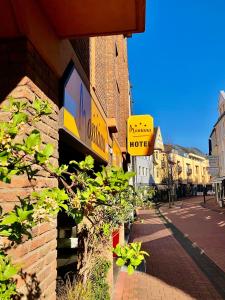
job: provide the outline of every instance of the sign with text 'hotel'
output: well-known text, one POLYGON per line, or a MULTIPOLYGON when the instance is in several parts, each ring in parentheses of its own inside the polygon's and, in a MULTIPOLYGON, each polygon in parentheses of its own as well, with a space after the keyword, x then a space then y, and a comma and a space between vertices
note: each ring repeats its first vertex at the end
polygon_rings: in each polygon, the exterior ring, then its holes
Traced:
POLYGON ((128 118, 127 129, 127 143, 128 153, 133 156, 147 156, 152 154, 154 149, 154 130, 153 117, 149 115, 133 115, 135 116, 131 116, 128 118))

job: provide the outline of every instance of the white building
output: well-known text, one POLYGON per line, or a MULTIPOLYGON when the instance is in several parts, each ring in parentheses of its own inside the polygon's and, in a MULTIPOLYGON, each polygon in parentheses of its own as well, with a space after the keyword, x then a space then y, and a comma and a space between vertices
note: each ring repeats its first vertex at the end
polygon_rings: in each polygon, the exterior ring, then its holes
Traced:
POLYGON ((135 159, 135 174, 136 172, 135 181, 135 186, 145 186, 154 184, 153 173, 153 157, 151 156, 136 156, 135 159))

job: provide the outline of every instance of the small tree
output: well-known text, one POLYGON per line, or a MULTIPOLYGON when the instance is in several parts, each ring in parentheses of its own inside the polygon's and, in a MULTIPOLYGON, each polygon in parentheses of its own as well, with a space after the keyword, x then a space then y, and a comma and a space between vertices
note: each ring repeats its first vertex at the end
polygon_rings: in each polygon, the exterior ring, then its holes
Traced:
MULTIPOLYGON (((94 161, 91 156, 87 156, 84 161, 78 162, 73 160, 67 165, 55 166, 51 164, 50 159, 54 151, 53 145, 42 143, 41 133, 34 127, 36 122, 44 116, 51 114, 51 107, 47 101, 36 99, 32 104, 10 98, 8 104, 4 109, 9 115, 9 122, 0 122, 0 180, 6 183, 10 183, 13 176, 25 174, 31 183, 39 172, 43 170, 53 177, 58 179, 61 188, 46 188, 36 191, 34 186, 34 191, 23 198, 19 198, 19 203, 9 212, 0 211, 0 239, 7 238, 1 243, 0 252, 0 299, 10 299, 17 294, 15 276, 19 271, 19 267, 14 266, 7 254, 7 249, 24 241, 24 237, 32 238, 32 228, 39 223, 48 222, 57 216, 58 212, 62 210, 72 217, 78 226, 79 246, 81 250, 78 259, 78 278, 84 285, 90 277, 96 259, 101 256, 107 246, 111 248, 110 241, 112 230, 125 222, 129 217, 136 204, 135 192, 129 185, 129 179, 135 174, 131 172, 125 173, 122 169, 104 167, 98 172, 94 172, 94 161)), ((140 252, 140 244, 137 248, 133 243, 132 255, 136 256, 135 251, 140 252)), ((145 256, 141 256, 133 267, 134 270, 145 256)))
POLYGON ((171 145, 167 145, 166 152, 165 150, 163 165, 162 167, 164 171, 163 174, 163 183, 167 186, 168 194, 169 207, 172 207, 170 206, 175 204, 174 203, 176 196, 176 187, 178 172, 176 163, 173 159, 172 154, 172 147, 171 145))

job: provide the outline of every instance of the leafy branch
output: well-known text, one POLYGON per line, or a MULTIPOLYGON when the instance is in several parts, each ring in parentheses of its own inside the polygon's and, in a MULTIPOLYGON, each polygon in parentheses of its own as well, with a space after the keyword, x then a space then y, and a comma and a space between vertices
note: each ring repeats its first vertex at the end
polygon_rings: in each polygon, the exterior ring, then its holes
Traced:
MULTIPOLYGON (((129 219, 137 203, 138 195, 129 184, 129 180, 134 174, 115 167, 104 167, 96 173, 94 165, 94 159, 90 156, 79 162, 72 160, 66 165, 55 166, 49 162, 54 152, 53 145, 43 143, 40 131, 35 128, 35 122, 41 120, 42 116, 47 116, 51 114, 51 107, 47 101, 36 99, 32 104, 10 98, 7 105, 3 108, 9 115, 9 122, 0 122, 0 181, 10 184, 13 176, 26 175, 33 189, 31 193, 23 198, 19 198, 20 202, 9 212, 0 212, 0 238, 8 239, 6 245, 1 245, 0 251, 0 299, 10 299, 16 292, 16 284, 13 276, 18 272, 18 268, 13 266, 6 252, 7 247, 22 243, 25 237, 32 238, 32 228, 42 222, 50 222, 61 210, 73 219, 78 228, 79 245, 80 251, 78 259, 78 273, 81 281, 85 283, 89 276, 93 265, 93 258, 101 256, 106 247, 111 248, 111 232, 129 219), (48 188, 36 190, 32 180, 38 180, 39 171, 47 172, 48 176, 57 179, 60 184, 60 188, 48 188)), ((121 256, 125 263, 129 263, 134 269, 144 256, 138 246, 134 242, 129 250, 116 249, 121 253, 125 251, 132 252, 132 256, 125 258, 121 256)))

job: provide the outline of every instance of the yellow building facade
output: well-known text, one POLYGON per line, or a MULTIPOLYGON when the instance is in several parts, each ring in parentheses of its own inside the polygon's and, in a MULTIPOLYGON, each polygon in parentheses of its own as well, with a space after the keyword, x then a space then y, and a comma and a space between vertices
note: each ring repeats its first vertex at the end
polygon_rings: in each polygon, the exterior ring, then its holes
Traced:
POLYGON ((210 176, 208 172, 209 162, 208 157, 199 150, 195 148, 188 148, 177 145, 165 144, 164 145, 160 128, 155 128, 155 138, 153 159, 154 169, 154 181, 156 185, 176 185, 177 188, 182 187, 185 191, 186 187, 195 192, 201 190, 199 187, 208 185, 210 181, 210 176))
POLYGON ((179 153, 179 150, 172 148, 169 153, 167 152, 168 161, 167 164, 172 165, 174 181, 180 183, 187 184, 204 185, 208 185, 210 177, 208 173, 209 162, 207 158, 199 154, 191 153, 195 151, 191 149, 187 149, 186 152, 183 152, 183 155, 179 153))

